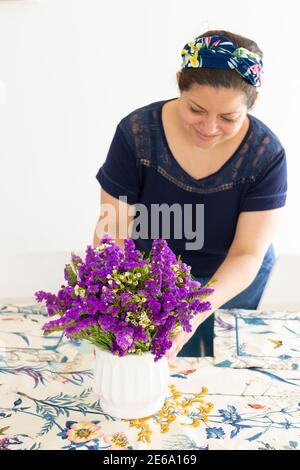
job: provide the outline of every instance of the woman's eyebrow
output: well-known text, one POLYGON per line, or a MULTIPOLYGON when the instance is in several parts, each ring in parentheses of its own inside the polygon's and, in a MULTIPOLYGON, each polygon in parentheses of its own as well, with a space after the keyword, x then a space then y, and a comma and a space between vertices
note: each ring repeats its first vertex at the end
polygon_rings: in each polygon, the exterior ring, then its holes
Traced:
MULTIPOLYGON (((240 113, 238 111, 233 111, 235 112, 224 113, 220 113, 223 115, 227 115, 236 114, 240 113)), ((204 108, 200 106, 196 103, 191 100, 192 103, 199 108, 207 112, 208 111, 204 108)))

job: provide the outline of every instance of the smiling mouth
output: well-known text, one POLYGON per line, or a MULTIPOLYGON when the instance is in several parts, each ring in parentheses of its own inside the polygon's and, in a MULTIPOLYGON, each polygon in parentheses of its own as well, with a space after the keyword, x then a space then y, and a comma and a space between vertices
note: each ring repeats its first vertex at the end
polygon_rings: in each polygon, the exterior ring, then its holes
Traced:
POLYGON ((202 138, 204 139, 211 140, 218 136, 219 135, 206 135, 195 129, 196 133, 202 138))

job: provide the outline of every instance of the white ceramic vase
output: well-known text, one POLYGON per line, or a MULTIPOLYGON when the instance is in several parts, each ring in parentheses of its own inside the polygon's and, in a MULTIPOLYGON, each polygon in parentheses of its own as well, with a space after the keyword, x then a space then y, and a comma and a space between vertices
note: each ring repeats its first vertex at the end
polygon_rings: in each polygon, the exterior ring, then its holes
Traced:
POLYGON ((158 413, 163 406, 168 391, 169 377, 169 369, 166 357, 163 357, 155 363, 154 357, 149 351, 140 355, 135 354, 131 354, 121 357, 115 355, 108 351, 96 347, 96 359, 94 375, 94 392, 100 396, 100 403, 103 411, 108 414, 116 418, 125 419, 137 419, 146 417, 158 413))

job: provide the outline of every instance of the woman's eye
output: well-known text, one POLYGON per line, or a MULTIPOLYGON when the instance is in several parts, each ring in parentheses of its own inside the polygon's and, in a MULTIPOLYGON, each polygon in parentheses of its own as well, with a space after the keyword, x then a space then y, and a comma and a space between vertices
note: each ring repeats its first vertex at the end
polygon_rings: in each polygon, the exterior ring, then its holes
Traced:
POLYGON ((234 120, 223 117, 223 120, 227 122, 234 122, 234 120))
MULTIPOLYGON (((190 110, 194 113, 203 114, 203 111, 194 109, 195 108, 190 107, 190 110)), ((227 122, 233 123, 236 121, 233 119, 226 118, 222 116, 222 119, 227 122)))

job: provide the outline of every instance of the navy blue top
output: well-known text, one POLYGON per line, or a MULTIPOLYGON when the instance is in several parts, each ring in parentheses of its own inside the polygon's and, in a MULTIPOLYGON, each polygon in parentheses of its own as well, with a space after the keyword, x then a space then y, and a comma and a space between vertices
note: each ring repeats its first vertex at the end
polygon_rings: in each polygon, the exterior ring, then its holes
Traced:
MULTIPOLYGON (((192 267, 191 272, 195 277, 211 277, 225 259, 234 237, 239 213, 245 211, 258 211, 278 208, 285 205, 287 186, 287 172, 285 151, 277 136, 259 119, 249 114, 249 127, 247 133, 238 148, 219 170, 204 178, 195 179, 184 170, 176 160, 168 145, 162 122, 162 107, 169 99, 149 104, 133 111, 122 119, 118 124, 105 161, 95 176, 103 189, 116 198, 126 195, 128 204, 142 203, 149 209, 147 237, 133 238, 137 248, 148 254, 151 248, 151 204, 179 204, 184 215, 182 219, 182 238, 179 240, 172 229, 168 236, 163 235, 161 220, 159 224, 160 235, 152 238, 165 238, 173 251, 177 256, 181 254, 182 260, 192 267), (195 243, 184 229, 184 217, 189 218, 188 223, 192 221, 191 229, 195 230, 197 218, 196 213, 196 204, 204 204, 204 228, 200 228, 197 221, 197 231, 202 230, 204 237, 204 242, 200 249, 186 249, 186 243, 195 243), (192 209, 188 216, 184 211, 184 204, 189 204, 192 209)), ((137 210, 135 223, 141 214, 137 210)))

